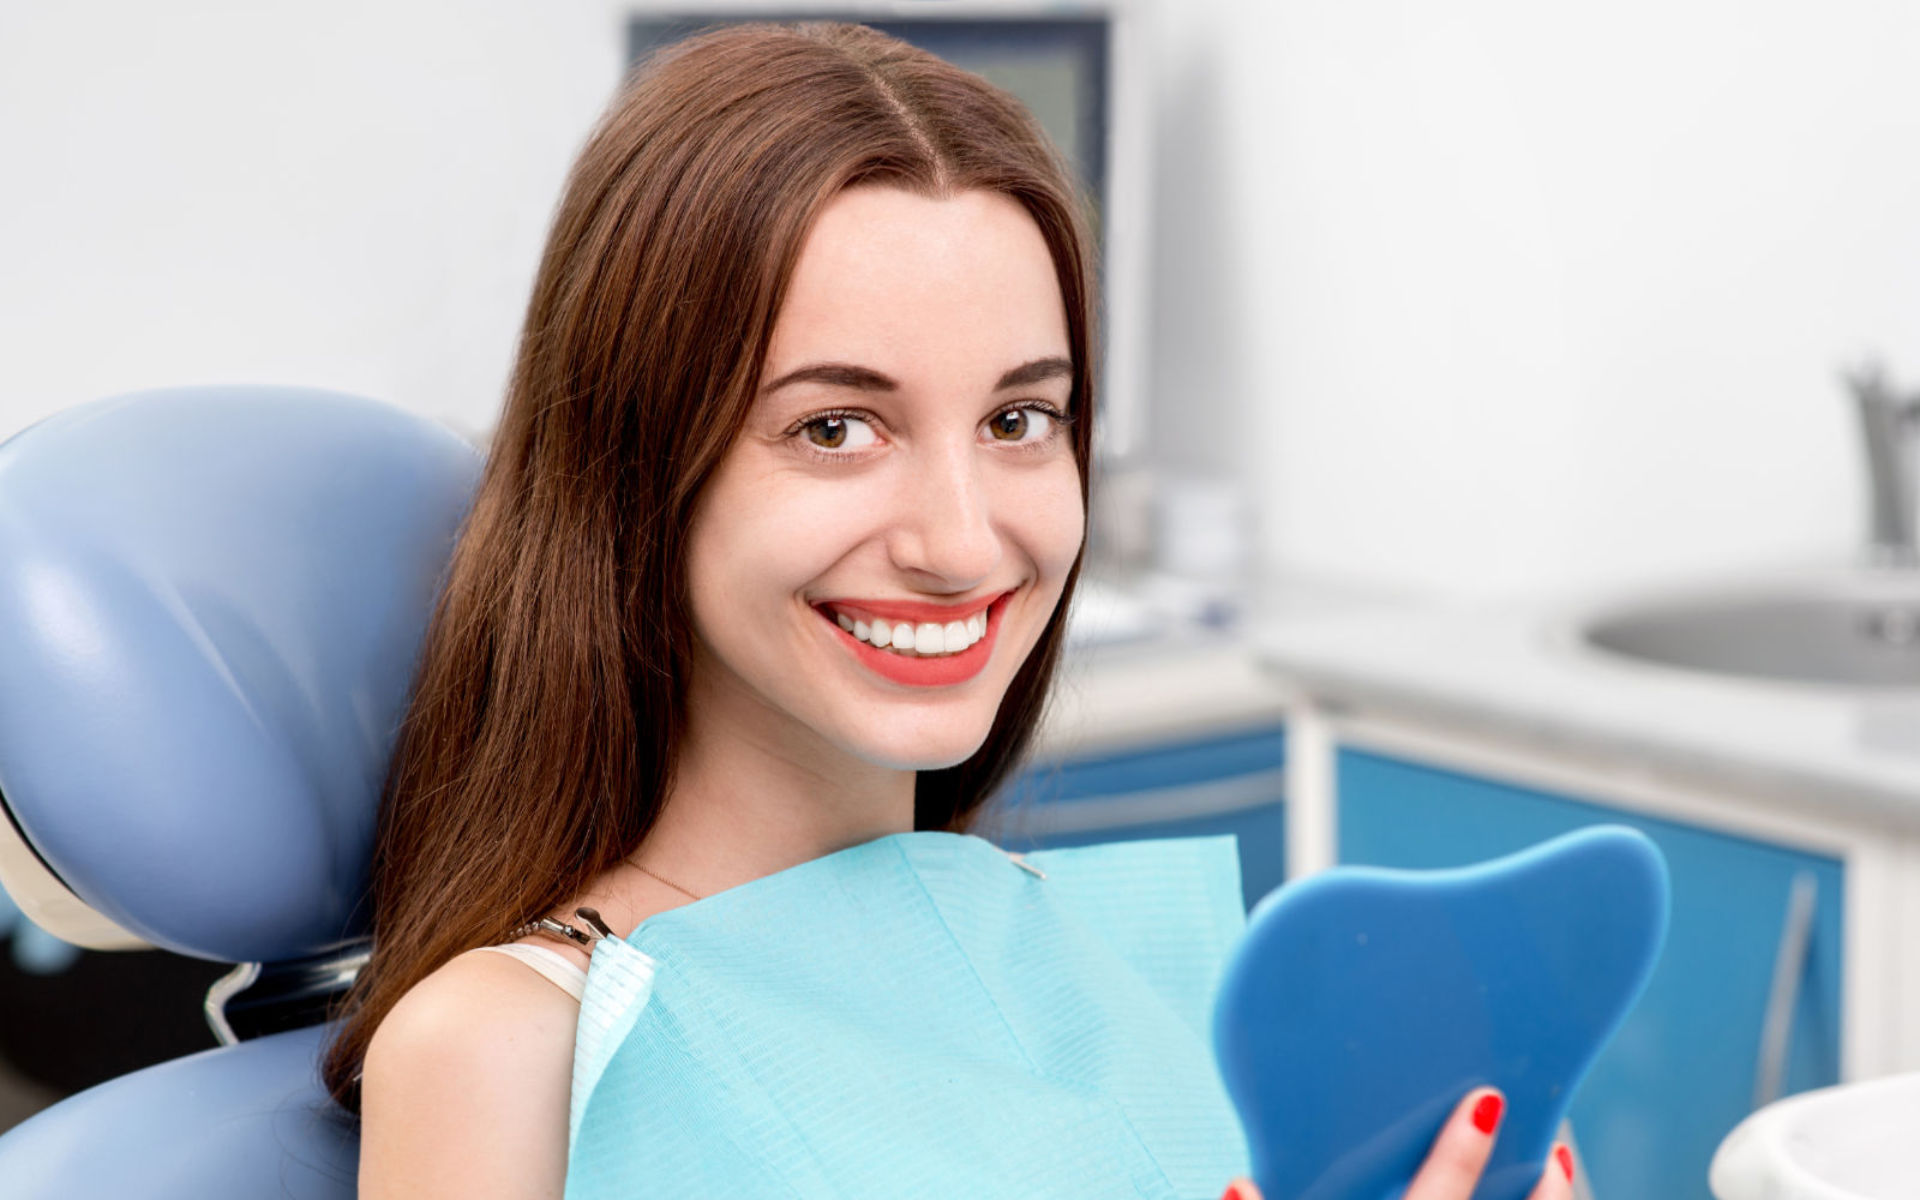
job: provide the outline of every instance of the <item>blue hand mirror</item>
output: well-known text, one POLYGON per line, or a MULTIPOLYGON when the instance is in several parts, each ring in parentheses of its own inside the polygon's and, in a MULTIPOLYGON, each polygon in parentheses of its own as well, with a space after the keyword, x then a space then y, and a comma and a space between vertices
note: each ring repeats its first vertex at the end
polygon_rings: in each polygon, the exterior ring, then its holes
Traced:
POLYGON ((1497 1086, 1507 1097, 1506 1117, 1474 1200, 1523 1200, 1535 1185, 1578 1083, 1642 992, 1668 926, 1669 891, 1665 862, 1649 838, 1627 827, 1598 825, 1488 863, 1437 872, 1338 867, 1279 889, 1258 903, 1224 973, 1215 1006, 1214 1046, 1224 1082, 1248 1137, 1254 1180, 1267 1200, 1386 1200, 1403 1192, 1456 1103, 1476 1086, 1497 1086))

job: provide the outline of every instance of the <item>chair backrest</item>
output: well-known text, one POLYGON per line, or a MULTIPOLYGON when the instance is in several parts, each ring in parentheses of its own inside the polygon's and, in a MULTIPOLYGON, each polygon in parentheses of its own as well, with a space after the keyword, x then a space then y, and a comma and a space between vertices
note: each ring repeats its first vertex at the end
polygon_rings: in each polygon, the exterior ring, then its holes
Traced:
MULTIPOLYGON (((0 804, 0 880, 27 914, 65 938, 95 947, 150 944, 200 958, 239 963, 306 962, 347 949, 365 933, 364 886, 376 803, 423 633, 481 465, 479 452, 446 429, 389 406, 341 394, 288 388, 224 387, 162 390, 97 402, 42 421, 0 446, 0 804)), ((312 1068, 324 1031, 311 1027, 176 1060, 73 1097, 0 1138, 0 1174, 11 1196, 351 1196, 354 1138, 320 1091, 312 1068)))

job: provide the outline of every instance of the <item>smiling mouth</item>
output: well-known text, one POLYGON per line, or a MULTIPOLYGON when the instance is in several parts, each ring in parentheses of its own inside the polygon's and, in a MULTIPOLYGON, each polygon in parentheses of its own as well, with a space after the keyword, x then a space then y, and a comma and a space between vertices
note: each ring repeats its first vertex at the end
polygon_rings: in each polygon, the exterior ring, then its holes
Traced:
POLYGON ((988 598, 961 605, 943 605, 923 602, 836 600, 815 603, 815 611, 830 627, 833 636, 861 666, 893 684, 917 688, 944 688, 963 684, 979 676, 993 657, 1003 611, 1020 589, 1016 587, 988 598))
POLYGON ((854 609, 826 605, 828 613, 839 627, 864 644, 904 657, 942 657, 963 653, 986 636, 989 621, 988 612, 983 608, 967 617, 942 622, 932 621, 890 620, 854 609))

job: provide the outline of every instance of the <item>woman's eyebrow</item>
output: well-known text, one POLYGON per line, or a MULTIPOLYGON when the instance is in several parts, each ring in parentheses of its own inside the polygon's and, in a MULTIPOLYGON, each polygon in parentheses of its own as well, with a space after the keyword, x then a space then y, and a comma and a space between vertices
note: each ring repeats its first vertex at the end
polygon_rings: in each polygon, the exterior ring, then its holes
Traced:
POLYGON ((1055 356, 1034 360, 1006 372, 995 385, 996 391, 1028 385, 1054 378, 1063 377, 1072 378, 1073 367, 1070 359, 1055 356))
POLYGON ((872 369, 849 364, 825 363, 805 366, 785 374, 762 389, 763 393, 770 393, 788 385, 804 382, 814 382, 866 391, 896 391, 899 385, 893 379, 872 369))
MULTIPOLYGON (((900 385, 892 378, 869 368, 843 363, 821 363, 799 367, 768 384, 762 389, 763 395, 794 383, 813 382, 865 391, 896 391, 900 385)), ((999 391, 1060 377, 1071 377, 1073 370, 1070 359, 1055 356, 1034 360, 1005 372, 996 383, 994 390, 999 391)))

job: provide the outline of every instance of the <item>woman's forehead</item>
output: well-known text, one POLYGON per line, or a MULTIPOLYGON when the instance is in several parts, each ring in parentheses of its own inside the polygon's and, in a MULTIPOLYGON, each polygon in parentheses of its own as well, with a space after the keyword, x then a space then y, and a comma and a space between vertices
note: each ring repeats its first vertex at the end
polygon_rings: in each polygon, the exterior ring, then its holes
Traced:
POLYGON ((1054 263, 1038 224, 1018 202, 1002 194, 972 190, 937 199, 895 187, 865 186, 848 189, 828 205, 807 237, 776 323, 763 378, 770 382, 813 362, 857 363, 911 385, 917 376, 985 378, 989 386, 1009 369, 1037 359, 1069 354, 1065 311, 1054 263))

